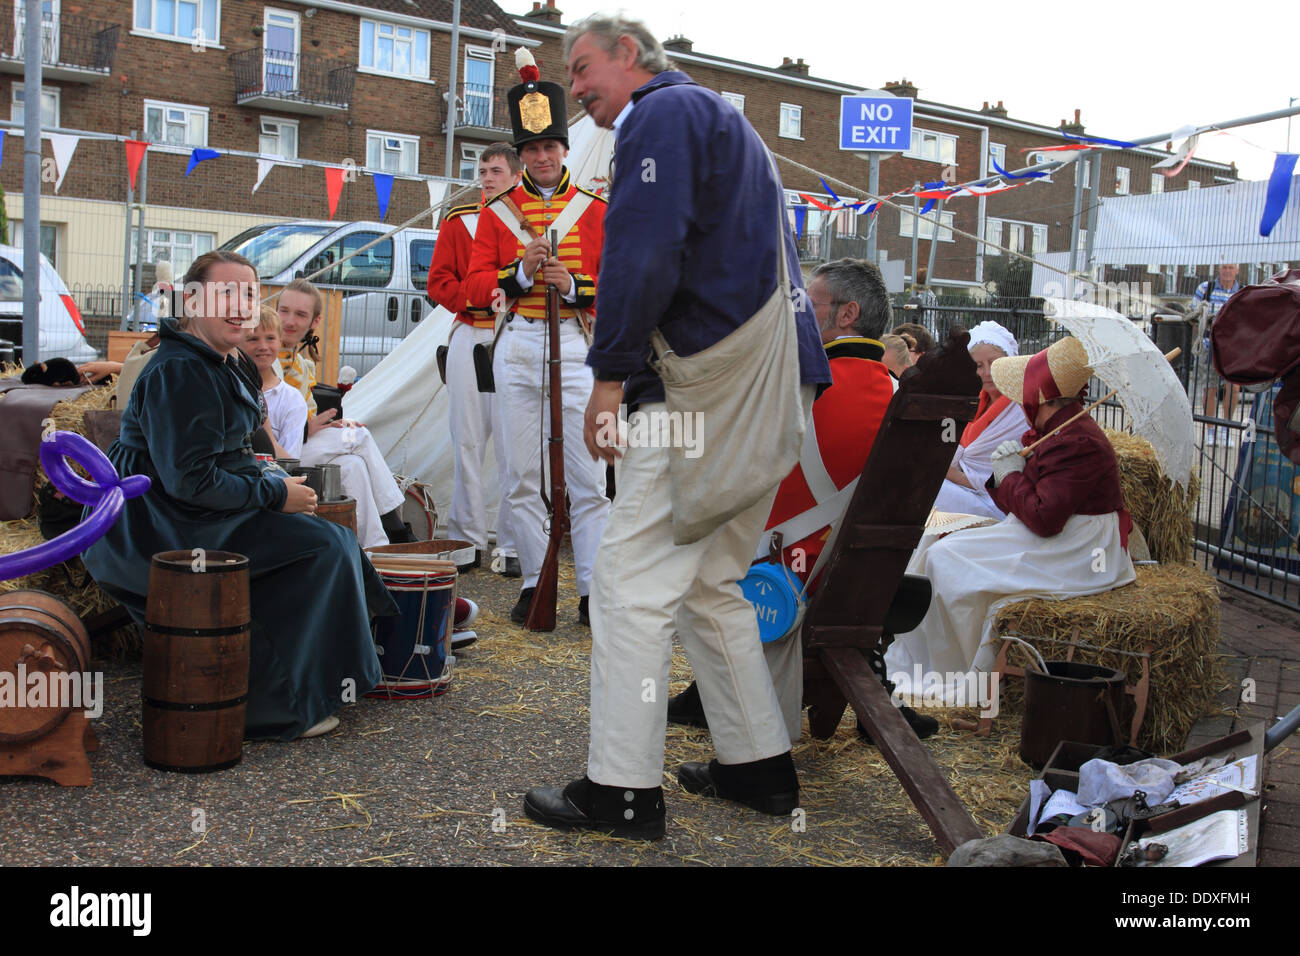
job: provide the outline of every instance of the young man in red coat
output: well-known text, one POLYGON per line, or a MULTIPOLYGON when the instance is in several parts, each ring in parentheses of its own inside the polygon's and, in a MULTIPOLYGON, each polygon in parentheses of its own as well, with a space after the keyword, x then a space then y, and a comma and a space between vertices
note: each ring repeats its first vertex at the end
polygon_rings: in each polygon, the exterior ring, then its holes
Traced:
MULTIPOLYGON (((473 346, 492 342, 495 319, 490 309, 469 309, 462 286, 468 270, 475 233, 481 218, 482 202, 451 208, 442 222, 427 281, 428 297, 455 315, 447 350, 446 371, 454 462, 453 490, 447 517, 450 538, 472 541, 476 549, 475 559, 462 572, 479 565, 481 552, 487 549, 487 523, 480 475, 489 436, 495 443, 500 493, 497 526, 497 549, 504 558, 504 576, 521 577, 520 567, 510 527, 508 501, 504 492, 505 474, 504 436, 495 393, 479 391, 473 364, 473 346)), ((502 142, 488 146, 479 157, 478 169, 484 202, 518 184, 523 168, 513 147, 502 142)))
MULTIPOLYGON (((848 258, 819 265, 807 287, 807 297, 817 319, 834 382, 814 403, 799 462, 779 486, 757 554, 758 560, 766 560, 773 533, 781 533, 784 565, 807 584, 836 523, 850 500, 894 392, 890 373, 882 362, 883 347, 878 338, 892 325, 892 312, 883 278, 875 264, 848 258)), ((798 635, 788 636, 763 646, 792 744, 802 735, 802 653, 798 635)), ((707 701, 702 703, 697 685, 693 685, 669 702, 668 719, 673 722, 706 726, 707 701)))
POLYGON ((559 291, 565 482, 568 494, 580 623, 589 624, 588 605, 593 561, 610 505, 604 493, 605 469, 588 455, 583 438, 585 406, 593 385, 592 369, 585 364, 588 349, 587 328, 593 319, 606 201, 574 185, 564 161, 568 148, 564 90, 555 83, 540 82, 530 56, 520 70, 526 81, 510 90, 507 97, 518 150, 526 169, 522 182, 483 207, 463 291, 470 307, 509 313, 494 350, 493 373, 505 436, 506 488, 523 577, 521 595, 510 616, 516 624, 525 621, 546 552, 545 513, 540 495, 542 460, 540 435, 549 430, 548 405, 542 392, 546 377, 546 289, 553 284, 559 291), (550 255, 550 232, 558 232, 557 255, 550 255))

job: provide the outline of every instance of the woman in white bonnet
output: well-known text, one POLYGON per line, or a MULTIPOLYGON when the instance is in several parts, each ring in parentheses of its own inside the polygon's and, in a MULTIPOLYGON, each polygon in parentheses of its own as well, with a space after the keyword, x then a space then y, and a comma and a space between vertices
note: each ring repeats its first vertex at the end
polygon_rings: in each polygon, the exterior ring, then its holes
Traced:
POLYGON ((937 511, 985 516, 1000 519, 1006 516, 994 503, 984 485, 992 474, 991 455, 1004 440, 1019 439, 1028 426, 1021 406, 1001 394, 992 381, 990 367, 995 359, 1019 354, 1016 339, 1006 328, 993 321, 983 321, 971 329, 968 349, 983 384, 976 416, 965 428, 951 466, 934 505, 937 511))

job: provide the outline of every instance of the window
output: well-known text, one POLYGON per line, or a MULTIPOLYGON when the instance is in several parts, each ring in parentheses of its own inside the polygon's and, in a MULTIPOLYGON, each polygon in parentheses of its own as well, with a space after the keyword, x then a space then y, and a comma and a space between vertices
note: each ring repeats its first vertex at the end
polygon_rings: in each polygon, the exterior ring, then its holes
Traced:
POLYGON ((1016 252, 1023 252, 1024 248, 1025 228, 1023 224, 1017 223, 1007 223, 1007 240, 1006 244, 1009 249, 1016 252))
POLYGON ((23 299, 23 285, 21 269, 6 258, 0 256, 0 301, 21 303, 23 299))
MULTIPOLYGON (((1039 164, 1057 160, 1052 154, 1039 151, 1035 151, 1028 154, 1026 162, 1027 166, 1034 166, 1039 164)), ((1048 183, 1052 182, 1053 173, 1049 173, 1039 179, 1042 182, 1048 183)))
POLYGON ((145 100, 145 138, 151 142, 191 148, 207 147, 208 110, 204 108, 145 100))
POLYGON ((360 55, 360 67, 374 72, 420 79, 429 79, 430 35, 428 31, 382 22, 362 19, 361 24, 360 55))
POLYGON ((464 180, 476 181, 478 176, 478 163, 485 146, 475 146, 463 145, 461 149, 461 157, 458 178, 464 180))
POLYGON ((989 158, 988 175, 995 175, 995 165, 1006 170, 1006 148, 1004 144, 989 143, 989 158))
POLYGON ((993 218, 987 218, 985 228, 985 239, 987 244, 983 246, 984 254, 990 256, 996 256, 1001 255, 1003 221, 999 219, 993 218))
POLYGON ((910 148, 903 154, 910 157, 952 165, 956 163, 956 153, 957 137, 953 135, 913 128, 910 148))
POLYGON ((722 99, 734 106, 742 115, 745 111, 745 96, 741 94, 726 92, 721 92, 722 99))
POLYGON ((259 152, 264 155, 280 157, 291 160, 298 159, 298 122, 274 117, 262 117, 260 129, 259 152))
POLYGON ((1036 256, 1047 252, 1048 236, 1048 228, 1044 225, 1032 225, 1032 243, 1031 250, 1032 254, 1036 256))
POLYGON ((1078 248, 1081 252, 1087 249, 1088 237, 1088 230, 1080 228, 1079 233, 1078 248))
POLYGON ((1201 185, 1198 181, 1189 181, 1187 185, 1188 190, 1200 189, 1201 185))
POLYGON ((137 30, 189 42, 199 38, 213 44, 219 43, 218 0, 134 0, 135 12, 134 25, 137 30))
POLYGON ((408 260, 410 264, 411 280, 413 286, 417 289, 426 289, 428 281, 428 274, 431 264, 435 246, 435 240, 410 240, 408 260))
POLYGON ((1115 195, 1128 195, 1130 183, 1129 169, 1121 166, 1116 166, 1115 195))
POLYGON ((857 224, 858 216, 855 210, 849 209, 844 209, 833 213, 835 230, 835 235, 840 238, 857 237, 857 224))
POLYGON ((780 123, 779 136, 789 138, 802 139, 801 124, 802 106, 782 103, 780 107, 780 123))
POLYGON ((370 169, 393 173, 416 174, 418 167, 419 138, 375 131, 368 131, 366 166, 370 169))
MULTIPOLYGON (((39 234, 40 253, 57 269, 58 232, 60 225, 53 223, 41 223, 39 234)), ((22 220, 16 219, 9 222, 9 244, 19 249, 23 248, 23 225, 22 220)))
MULTIPOLYGON (((322 284, 359 286, 369 288, 382 288, 388 285, 392 276, 393 242, 390 238, 351 258, 323 274, 317 281, 322 284)), ((332 243, 312 258, 305 267, 305 273, 311 274, 346 256, 370 242, 380 238, 381 232, 354 232, 332 243)))
POLYGON ((1081 187, 1086 189, 1090 187, 1090 174, 1091 164, 1088 158, 1084 156, 1075 161, 1076 175, 1082 177, 1081 187))
POLYGON ((462 125, 488 127, 492 126, 494 66, 494 55, 491 48, 467 47, 466 52, 462 113, 462 125))
POLYGON ((1164 190, 1165 176, 1160 173, 1152 173, 1150 176, 1150 192, 1153 194, 1161 194, 1164 190))
MULTIPOLYGON (((215 248, 215 234, 198 232, 155 229, 146 229, 146 261, 153 263, 163 260, 170 262, 178 282, 197 257, 215 248)), ((131 256, 134 264, 138 243, 138 229, 132 229, 131 256)))
MULTIPOLYGON (((939 231, 938 241, 954 242, 951 228, 954 224, 955 212, 941 212, 939 216, 942 226, 939 231)), ((900 211, 900 236, 911 238, 915 227, 915 217, 910 211, 900 211)), ((936 216, 933 210, 920 220, 919 239, 934 239, 934 224, 931 220, 936 216)))
MULTIPOLYGON (((47 129, 58 128, 60 124, 60 92, 58 88, 41 88, 41 127, 47 129)), ((18 129, 9 129, 10 134, 23 135, 24 131, 21 124, 25 123, 25 92, 22 84, 14 83, 12 89, 11 121, 19 125, 18 129)))

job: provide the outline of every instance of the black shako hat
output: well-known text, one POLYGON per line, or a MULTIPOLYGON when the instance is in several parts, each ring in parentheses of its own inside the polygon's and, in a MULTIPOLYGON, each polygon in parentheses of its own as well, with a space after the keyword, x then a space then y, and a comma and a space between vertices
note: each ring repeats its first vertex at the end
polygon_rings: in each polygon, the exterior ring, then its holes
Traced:
POLYGON ((521 47, 516 52, 516 64, 523 82, 507 91, 507 103, 514 136, 513 146, 517 149, 529 142, 546 139, 556 139, 569 148, 565 89, 558 84, 540 80, 540 72, 530 51, 521 47))

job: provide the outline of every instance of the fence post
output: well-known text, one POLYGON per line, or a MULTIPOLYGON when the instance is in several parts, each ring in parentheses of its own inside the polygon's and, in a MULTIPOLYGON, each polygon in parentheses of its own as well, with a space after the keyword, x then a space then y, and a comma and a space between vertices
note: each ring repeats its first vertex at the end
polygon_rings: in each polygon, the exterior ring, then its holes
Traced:
MULTIPOLYGON (((130 288, 130 254, 134 191, 128 180, 124 211, 124 228, 122 274, 122 316, 119 331, 128 331, 132 312, 132 306, 130 288)), ((130 133, 132 140, 137 137, 138 131, 134 129, 130 133)))
POLYGON ((136 269, 132 284, 134 294, 131 299, 133 305, 142 289, 143 269, 145 263, 147 246, 145 230, 145 217, 147 206, 148 154, 147 150, 141 164, 139 176, 140 194, 136 249, 136 269))

